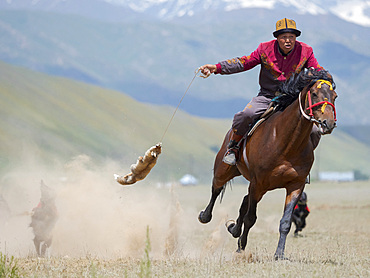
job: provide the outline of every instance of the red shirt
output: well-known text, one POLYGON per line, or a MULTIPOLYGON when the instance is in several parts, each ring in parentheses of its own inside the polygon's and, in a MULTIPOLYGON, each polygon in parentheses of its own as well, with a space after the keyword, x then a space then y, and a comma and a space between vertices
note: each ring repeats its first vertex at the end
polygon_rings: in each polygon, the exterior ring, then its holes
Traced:
POLYGON ((253 68, 257 65, 261 64, 260 77, 259 75, 260 95, 273 98, 280 84, 291 77, 293 73, 299 73, 302 69, 312 67, 318 69, 323 69, 318 63, 313 53, 312 47, 302 42, 296 41, 295 45, 292 51, 286 55, 282 54, 279 49, 277 40, 272 40, 272 41, 261 43, 255 51, 253 51, 250 55, 227 60, 221 62, 216 64, 217 68, 216 74, 231 74, 249 70, 253 68))

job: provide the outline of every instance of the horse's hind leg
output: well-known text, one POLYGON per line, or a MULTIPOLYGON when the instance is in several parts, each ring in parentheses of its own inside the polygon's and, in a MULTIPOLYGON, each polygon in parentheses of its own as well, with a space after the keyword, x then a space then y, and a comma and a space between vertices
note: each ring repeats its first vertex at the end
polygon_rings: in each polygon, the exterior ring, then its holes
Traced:
POLYGON ((231 166, 226 164, 222 162, 222 159, 226 150, 226 138, 224 143, 217 155, 215 160, 214 169, 214 176, 212 182, 212 193, 210 201, 205 210, 200 212, 198 218, 201 223, 207 223, 211 221, 212 217, 212 213, 215 202, 217 198, 224 188, 227 182, 233 178, 240 175, 240 173, 236 166, 231 166))
POLYGON ((211 221, 212 217, 212 213, 215 202, 217 198, 222 191, 226 185, 226 183, 236 176, 240 175, 240 174, 236 166, 230 166, 223 163, 222 167, 218 168, 215 172, 215 176, 213 177, 211 198, 205 210, 200 212, 198 218, 201 223, 207 223, 211 221), (219 174, 222 173, 221 177, 219 174))
POLYGON ((220 187, 215 187, 213 184, 212 188, 212 192, 210 201, 205 210, 200 212, 198 219, 200 222, 204 224, 210 222, 212 218, 212 213, 215 202, 220 193, 222 192, 224 185, 220 187))
POLYGON ((280 235, 278 245, 274 256, 276 260, 281 259, 285 259, 284 253, 285 247, 286 238, 290 230, 292 221, 292 215, 294 208, 298 201, 304 189, 304 184, 303 187, 298 189, 292 190, 287 189, 286 199, 285 204, 284 212, 283 216, 280 221, 279 231, 280 235))

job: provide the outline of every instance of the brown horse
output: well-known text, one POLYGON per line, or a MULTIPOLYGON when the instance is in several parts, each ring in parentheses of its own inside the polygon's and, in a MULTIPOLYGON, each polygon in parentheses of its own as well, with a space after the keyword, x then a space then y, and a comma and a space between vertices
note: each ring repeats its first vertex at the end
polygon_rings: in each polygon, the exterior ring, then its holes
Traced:
POLYGON ((274 259, 283 259, 286 239, 288 233, 291 227, 292 212, 305 187, 305 182, 314 161, 314 149, 318 143, 311 139, 311 132, 315 123, 318 127, 321 134, 330 134, 336 125, 336 115, 334 103, 337 96, 331 75, 326 70, 319 71, 311 69, 303 71, 298 75, 289 79, 281 88, 282 96, 278 102, 281 110, 275 113, 257 128, 252 136, 243 141, 240 151, 240 159, 234 167, 222 162, 231 134, 231 130, 226 134, 223 144, 215 159, 211 199, 205 210, 201 211, 198 218, 201 223, 207 223, 211 220, 213 207, 218 196, 225 188, 227 182, 237 176, 242 175, 250 181, 248 194, 243 199, 236 222, 228 225, 228 230, 235 238, 239 236, 238 245, 238 252, 245 249, 250 228, 254 225, 257 219, 256 211, 258 203, 266 192, 279 188, 286 188, 286 197, 284 211, 279 228, 280 236, 274 259))

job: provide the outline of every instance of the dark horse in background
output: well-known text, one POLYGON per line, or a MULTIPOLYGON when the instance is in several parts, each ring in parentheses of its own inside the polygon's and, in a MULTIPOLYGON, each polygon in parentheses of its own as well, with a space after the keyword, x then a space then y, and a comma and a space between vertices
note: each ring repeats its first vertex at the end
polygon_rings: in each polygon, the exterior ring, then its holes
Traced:
POLYGON ((51 247, 53 235, 53 230, 58 218, 57 208, 55 204, 55 193, 53 189, 45 185, 45 183, 41 180, 41 196, 39 204, 32 210, 30 227, 32 227, 34 235, 34 243, 36 251, 39 256, 44 257, 47 249, 51 247))
POLYGON ((239 161, 233 167, 222 162, 230 137, 230 130, 226 135, 222 146, 215 159, 211 199, 205 210, 200 212, 198 220, 202 223, 207 223, 211 220, 213 207, 218 196, 224 189, 228 181, 241 174, 250 181, 248 193, 243 199, 236 222, 228 225, 228 230, 235 238, 239 237, 238 244, 238 252, 245 249, 250 228, 254 225, 257 219, 256 211, 258 203, 266 192, 279 188, 286 188, 286 196, 283 216, 280 222, 279 231, 280 235, 278 245, 275 254, 275 259, 284 259, 284 252, 286 239, 291 227, 292 213, 305 187, 305 181, 313 164, 315 147, 310 135, 315 123, 319 129, 321 134, 330 134, 336 125, 336 113, 334 103, 337 96, 334 83, 330 74, 326 71, 310 69, 301 72, 284 83, 280 90, 282 94, 278 103, 278 111, 273 114, 255 130, 253 135, 242 142, 239 161))

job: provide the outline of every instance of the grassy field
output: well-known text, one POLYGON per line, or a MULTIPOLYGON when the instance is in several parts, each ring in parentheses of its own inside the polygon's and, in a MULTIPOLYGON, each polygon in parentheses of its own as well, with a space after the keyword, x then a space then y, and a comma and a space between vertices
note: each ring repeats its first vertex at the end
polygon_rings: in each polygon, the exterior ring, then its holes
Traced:
MULTIPOLYGON (((47 258, 37 258, 32 243, 32 234, 27 225, 28 217, 13 217, 2 231, 1 252, 16 258, 20 274, 26 277, 245 277, 369 277, 370 231, 370 182, 340 183, 313 183, 307 186, 308 204, 311 211, 301 237, 296 238, 290 233, 287 240, 286 253, 289 260, 274 262, 273 257, 278 239, 278 225, 282 214, 285 191, 279 190, 267 193, 258 206, 258 217, 256 225, 251 229, 246 251, 241 254, 235 253, 238 241, 228 234, 224 225, 226 220, 236 218, 242 197, 247 191, 247 185, 236 184, 227 190, 222 203, 216 204, 212 221, 204 226, 197 221, 198 212, 207 204, 210 194, 210 186, 182 187, 174 184, 169 187, 157 184, 139 183, 132 187, 119 187, 112 181, 106 182, 104 176, 88 169, 73 167, 78 175, 67 184, 55 184, 58 194, 57 204, 59 212, 59 218, 54 231, 54 241, 47 258)), ((38 200, 30 188, 23 190, 25 197, 19 206, 9 204, 16 214, 38 200)), ((9 190, 7 197, 13 196, 9 190)))
MULTIPOLYGON (((235 219, 243 196, 247 191, 247 186, 235 183, 232 190, 228 188, 222 204, 217 203, 212 222, 206 225, 200 224, 197 219, 199 211, 205 208, 210 196, 210 186, 182 187, 175 184, 159 183, 155 181, 177 181, 183 174, 191 172, 203 182, 210 180, 215 152, 229 126, 228 121, 196 118, 179 111, 166 136, 163 151, 158 163, 146 180, 132 187, 122 188, 113 180, 113 173, 126 174, 130 165, 136 161, 136 157, 158 141, 173 112, 172 107, 150 106, 138 102, 120 93, 59 78, 50 77, 0 63, 1 80, 0 142, 2 146, 0 153, 0 193, 10 206, 11 218, 0 222, 0 253, 16 258, 20 274, 25 277, 233 277, 245 275, 257 277, 364 277, 369 276, 369 238, 370 182, 344 183, 313 183, 306 188, 311 212, 302 238, 288 237, 286 253, 290 260, 275 262, 273 258, 278 238, 278 227, 283 208, 284 191, 271 192, 265 196, 258 208, 258 220, 250 233, 246 253, 235 254, 237 241, 227 233, 224 223, 229 219, 235 219), (46 258, 37 258, 33 245, 29 214, 40 200, 40 179, 56 190, 59 218, 55 228, 52 247, 46 258)), ((324 138, 316 152, 316 161, 312 171, 313 176, 321 171, 358 169, 365 174, 369 173, 369 146, 339 129, 330 136, 324 138)))

